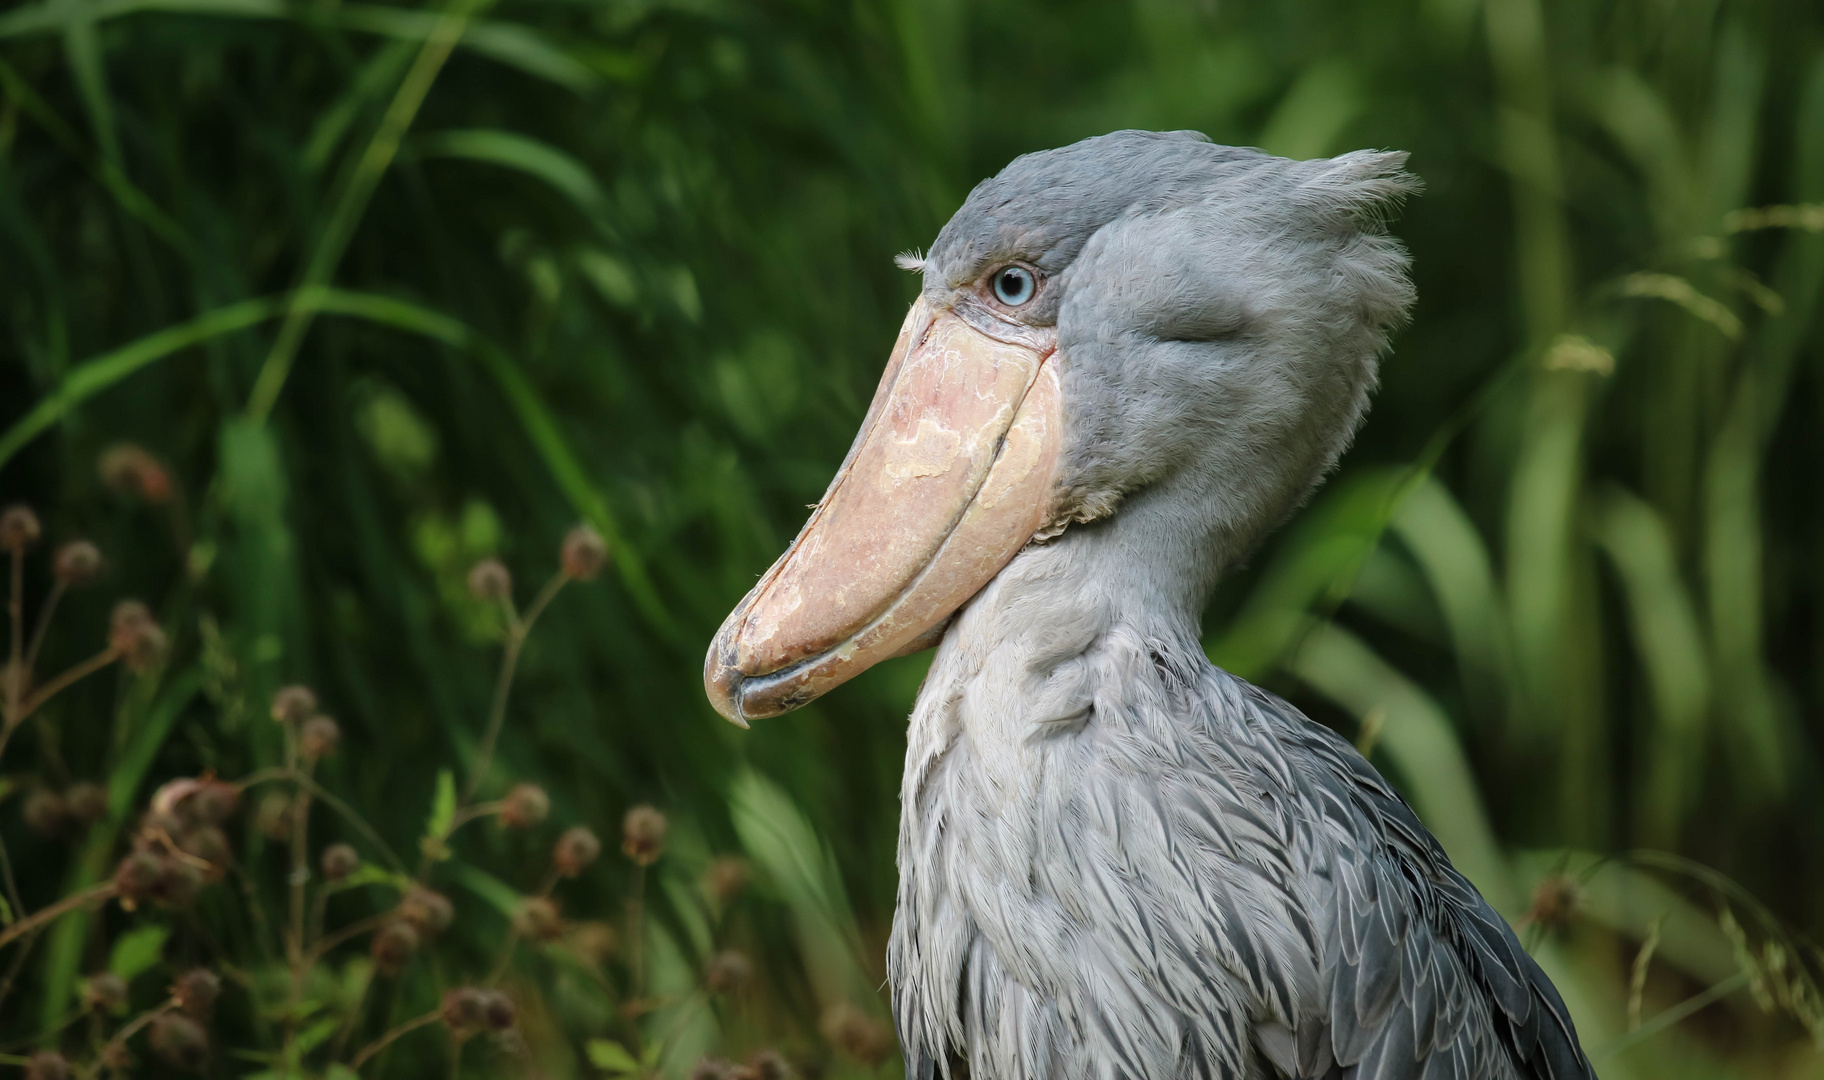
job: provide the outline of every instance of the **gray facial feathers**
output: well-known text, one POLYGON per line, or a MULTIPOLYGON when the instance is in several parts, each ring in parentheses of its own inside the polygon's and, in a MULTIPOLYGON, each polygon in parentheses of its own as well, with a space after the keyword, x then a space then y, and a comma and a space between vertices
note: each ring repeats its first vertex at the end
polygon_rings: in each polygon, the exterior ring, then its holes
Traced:
POLYGON ((1020 158, 975 190, 941 233, 923 265, 926 295, 941 303, 1008 261, 1027 262, 1045 275, 1038 296, 1017 318, 1057 328, 1066 425, 1064 488, 1047 533, 1107 516, 1134 492, 1177 476, 1209 504, 1208 529, 1217 546, 1197 569, 1206 586, 1295 508, 1336 461, 1364 415, 1388 334, 1413 302, 1404 249, 1384 233, 1384 221, 1419 182, 1402 170, 1406 154, 1362 151, 1327 160, 1295 161, 1208 142, 1199 134, 1125 131, 1020 158))

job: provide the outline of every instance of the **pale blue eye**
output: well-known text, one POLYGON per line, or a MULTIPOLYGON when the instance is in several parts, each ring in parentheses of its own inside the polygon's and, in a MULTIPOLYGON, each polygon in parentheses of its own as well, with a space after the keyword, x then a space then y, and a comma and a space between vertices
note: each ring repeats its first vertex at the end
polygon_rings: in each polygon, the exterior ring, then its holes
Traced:
POLYGON ((1018 307, 1031 300, 1036 291, 1036 283, 1031 272, 1020 266, 1008 266, 997 272, 993 278, 992 285, 995 296, 1002 303, 1010 307, 1018 307))

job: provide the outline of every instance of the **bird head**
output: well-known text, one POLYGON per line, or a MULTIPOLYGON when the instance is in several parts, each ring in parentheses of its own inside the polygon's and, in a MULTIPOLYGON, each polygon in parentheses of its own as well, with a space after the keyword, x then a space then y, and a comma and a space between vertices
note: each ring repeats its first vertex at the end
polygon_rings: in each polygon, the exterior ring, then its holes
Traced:
POLYGON ((1401 170, 1405 154, 1363 152, 1300 162, 1210 143, 1197 133, 1119 132, 1020 158, 972 192, 923 258, 900 259, 923 278, 856 441, 798 537, 723 623, 706 657, 705 685, 712 704, 736 724, 793 710, 881 660, 935 644, 952 616, 1029 545, 1067 542, 1072 532, 1121 515, 1123 506, 1151 488, 1193 491, 1200 512, 1182 517, 1209 553, 1195 575, 1210 579, 1293 510, 1338 458, 1363 416, 1387 333, 1412 303, 1405 252, 1382 232, 1382 220, 1417 181, 1401 170))

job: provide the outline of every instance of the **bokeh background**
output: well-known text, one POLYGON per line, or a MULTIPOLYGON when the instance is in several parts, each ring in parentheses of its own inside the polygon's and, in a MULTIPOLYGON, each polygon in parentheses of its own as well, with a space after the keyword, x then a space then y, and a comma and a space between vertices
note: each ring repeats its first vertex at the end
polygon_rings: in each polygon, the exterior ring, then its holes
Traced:
MULTIPOLYGON (((105 877, 151 790, 173 776, 243 776, 283 758, 267 705, 281 684, 308 682, 343 725, 343 749, 317 772, 395 850, 415 852, 444 770, 474 765, 507 625, 466 583, 477 559, 502 558, 528 603, 577 520, 608 540, 608 572, 560 592, 527 645, 484 796, 535 781, 555 804, 546 834, 474 826, 435 874, 459 915, 429 960, 361 998, 322 996, 357 1045, 487 969, 559 823, 593 825, 609 854, 559 893, 565 917, 611 927, 615 948, 521 948, 503 975, 521 1015, 515 1046, 466 1059, 471 1074, 622 1075, 778 1047, 801 1073, 891 1076, 897 1060, 862 1037, 887 1015, 878 989, 895 888, 894 849, 905 718, 927 660, 892 661, 798 713, 737 732, 703 702, 700 657, 718 621, 791 537, 847 448, 916 283, 891 256, 927 244, 973 184, 1019 154, 1122 127, 1185 129, 1299 158, 1365 147, 1404 148, 1427 187, 1392 227, 1414 251, 1419 305, 1388 360, 1372 417, 1329 485, 1212 603, 1209 653, 1359 742, 1557 978, 1604 1077, 1824 1076, 1824 1014, 1814 982, 1824 889, 1824 10, 1808 0, 1296 0, 1276 3, 1076 0, 494 0, 31 0, 0 17, 0 502, 33 504, 51 541, 89 536, 110 560, 107 579, 66 599, 44 647, 47 671, 92 653, 119 596, 144 597, 166 625, 170 656, 150 673, 90 678, 20 729, 0 763, 0 830, 26 911, 105 877), (110 813, 84 833, 33 828, 27 797, 83 778, 113 786, 110 813), (666 853, 648 870, 617 854, 623 812, 641 803, 668 816, 666 853), (703 995, 697 972, 723 948, 752 962, 746 990, 703 995), (745 858, 752 884, 726 904, 700 886, 716 855, 745 858), (143 448, 172 483, 166 498, 120 470, 119 443, 143 448)), ((0 951, 0 1048, 100 1045, 71 1015, 84 976, 119 960, 123 935, 165 930, 131 989, 140 1010, 188 963, 228 975, 206 1071, 228 1076, 275 1067, 258 898, 284 906, 284 844, 237 820, 233 873, 186 911, 93 909, 0 951)), ((450 1043, 425 1033, 363 1074, 445 1071, 450 1043)), ((318 806, 311 845, 367 835, 318 806)), ((28 613, 52 581, 38 550, 24 561, 28 613)), ((330 908, 349 922, 390 902, 357 890, 330 908)), ((353 981, 367 952, 358 941, 330 969, 353 981)))

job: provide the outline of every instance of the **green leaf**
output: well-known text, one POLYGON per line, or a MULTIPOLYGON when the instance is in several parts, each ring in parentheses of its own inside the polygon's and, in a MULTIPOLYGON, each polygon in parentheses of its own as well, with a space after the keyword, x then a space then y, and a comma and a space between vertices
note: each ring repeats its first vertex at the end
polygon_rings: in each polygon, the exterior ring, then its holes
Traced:
POLYGON ((162 957, 162 950, 170 934, 169 927, 157 924, 149 924, 137 927, 122 934, 115 942, 110 952, 108 968, 111 973, 128 982, 157 965, 162 957))
POLYGON ((511 168, 543 181, 564 195, 589 217, 595 218, 604 213, 608 199, 598 181, 588 167, 571 155, 544 142, 513 132, 489 129, 467 129, 438 132, 421 136, 414 145, 422 155, 462 158, 511 168))
POLYGON ((311 1050, 325 1042, 337 1030, 341 1023, 341 1018, 334 1016, 327 1016, 310 1025, 298 1033, 296 1042, 297 1052, 300 1056, 308 1054, 311 1050))
POLYGON ((439 770, 433 802, 421 846, 427 856, 439 860, 448 858, 449 851, 444 841, 449 833, 457 811, 457 793, 452 770, 445 768, 439 770))
POLYGON ((586 1051, 589 1061, 595 1066, 615 1075, 638 1075, 641 1070, 641 1063, 621 1043, 605 1039, 592 1039, 586 1045, 586 1051))

